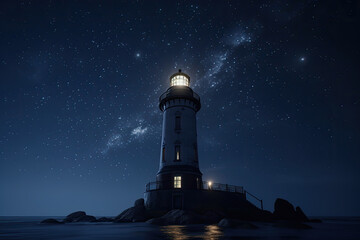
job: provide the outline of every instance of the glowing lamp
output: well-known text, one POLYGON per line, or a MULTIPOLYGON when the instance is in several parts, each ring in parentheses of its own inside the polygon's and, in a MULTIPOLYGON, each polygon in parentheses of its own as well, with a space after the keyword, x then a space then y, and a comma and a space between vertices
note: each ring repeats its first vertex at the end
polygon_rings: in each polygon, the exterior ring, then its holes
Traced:
POLYGON ((171 87, 178 86, 185 86, 189 87, 190 79, 190 77, 188 75, 181 72, 181 69, 179 69, 179 72, 174 74, 170 77, 170 81, 171 87))

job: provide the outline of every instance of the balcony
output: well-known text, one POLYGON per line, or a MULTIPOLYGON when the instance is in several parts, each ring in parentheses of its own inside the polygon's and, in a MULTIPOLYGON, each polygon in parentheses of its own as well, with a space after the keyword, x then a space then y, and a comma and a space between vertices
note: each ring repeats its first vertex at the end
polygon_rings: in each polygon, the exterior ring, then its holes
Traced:
POLYGON ((201 108, 200 97, 200 96, 193 91, 190 87, 183 86, 180 86, 176 87, 171 87, 159 97, 159 107, 163 112, 163 106, 166 102, 170 100, 181 99, 188 99, 192 101, 196 104, 196 111, 197 111, 201 108))
MULTIPOLYGON (((229 184, 214 183, 203 181, 201 185, 197 188, 203 190, 216 191, 233 192, 240 193, 244 194, 245 192, 243 187, 241 186, 227 185, 229 184)), ((146 186, 146 192, 163 189, 175 189, 174 186, 173 182, 169 181, 170 182, 162 182, 158 181, 156 182, 149 182, 146 186)))
MULTIPOLYGON (((246 199, 251 200, 247 198, 249 197, 253 200, 251 202, 255 201, 258 203, 252 203, 258 205, 263 211, 263 200, 250 193, 249 192, 244 190, 243 186, 238 186, 226 184, 217 183, 213 183, 205 181, 204 180, 200 186, 199 186, 198 190, 214 191, 229 192, 244 194, 246 199)), ((177 189, 181 190, 183 188, 174 188, 174 182, 170 181, 157 181, 155 182, 150 182, 146 184, 146 192, 149 192, 158 190, 162 190, 177 189)))

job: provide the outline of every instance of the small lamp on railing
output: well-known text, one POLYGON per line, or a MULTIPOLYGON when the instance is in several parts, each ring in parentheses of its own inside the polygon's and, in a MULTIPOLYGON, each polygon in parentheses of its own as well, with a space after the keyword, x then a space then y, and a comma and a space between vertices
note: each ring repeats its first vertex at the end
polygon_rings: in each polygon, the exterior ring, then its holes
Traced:
POLYGON ((210 181, 209 180, 208 185, 209 190, 211 190, 212 182, 210 181))

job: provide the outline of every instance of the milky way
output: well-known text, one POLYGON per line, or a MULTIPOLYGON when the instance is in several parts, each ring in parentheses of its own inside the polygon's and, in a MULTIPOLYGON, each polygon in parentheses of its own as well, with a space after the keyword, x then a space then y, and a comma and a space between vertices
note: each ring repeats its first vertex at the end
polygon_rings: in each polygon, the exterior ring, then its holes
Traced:
POLYGON ((0 6, 1 76, 0 195, 0 215, 65 215, 71 210, 83 209, 94 215, 114 215, 141 196, 146 182, 155 180, 159 162, 162 114, 158 106, 158 98, 169 86, 169 77, 180 69, 191 77, 190 86, 201 96, 202 108, 197 115, 200 168, 206 180, 243 186, 250 192, 264 199, 265 207, 271 211, 276 197, 283 197, 299 205, 311 215, 360 215, 359 200, 360 180, 359 145, 360 141, 358 44, 360 40, 355 31, 359 26, 358 16, 354 13, 356 2, 332 2, 304 1, 300 3, 277 1, 261 1, 247 3, 242 1, 177 2, 173 1, 144 2, 96 1, 63 2, 1 1, 0 6), (334 189, 342 189, 341 196, 334 189))

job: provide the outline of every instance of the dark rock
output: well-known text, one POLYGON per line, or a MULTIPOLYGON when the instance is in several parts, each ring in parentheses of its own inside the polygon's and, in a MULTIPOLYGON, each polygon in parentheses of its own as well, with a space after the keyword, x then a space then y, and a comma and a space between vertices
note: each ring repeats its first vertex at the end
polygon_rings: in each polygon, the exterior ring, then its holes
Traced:
POLYGON ((115 220, 112 218, 104 217, 100 217, 102 218, 97 219, 97 222, 112 222, 115 220))
POLYGON ((95 217, 90 215, 84 215, 86 216, 82 216, 75 220, 74 222, 95 222, 97 221, 95 217))
POLYGON ((285 200, 280 198, 277 198, 274 205, 274 212, 273 214, 276 219, 289 220, 295 220, 297 217, 295 210, 292 204, 285 200))
POLYGON ((282 228, 301 229, 311 229, 312 227, 303 223, 296 221, 279 221, 272 226, 282 228))
POLYGON ((278 198, 275 202, 274 207, 274 211, 273 215, 275 219, 280 220, 288 220, 304 222, 308 222, 309 220, 300 207, 296 207, 296 211, 293 205, 284 199, 278 198))
POLYGON ((251 223, 238 220, 234 219, 230 219, 224 218, 218 224, 219 227, 228 228, 234 228, 251 229, 256 229, 259 228, 255 225, 251 223))
POLYGON ((83 211, 76 211, 78 212, 74 212, 68 215, 67 216, 64 220, 64 222, 77 222, 78 220, 79 219, 84 216, 86 216, 86 213, 83 211))
POLYGON ((149 220, 148 220, 145 222, 151 224, 156 225, 166 225, 166 219, 160 217, 158 218, 153 218, 149 220))
POLYGON ((204 217, 204 222, 202 223, 207 224, 213 224, 218 223, 223 217, 224 219, 224 214, 218 212, 212 211, 208 211, 204 214, 202 214, 203 219, 204 217))
POLYGON ((178 225, 195 224, 199 224, 203 223, 207 220, 202 216, 193 212, 176 209, 170 211, 163 216, 159 218, 154 218, 147 221, 147 223, 159 225, 178 225))
POLYGON ((73 213, 72 213, 67 216, 64 220, 63 222, 67 223, 76 222, 95 222, 96 220, 96 218, 94 216, 88 215, 83 211, 78 211, 73 213))
POLYGON ((270 222, 274 220, 274 216, 272 212, 265 210, 261 210, 261 212, 260 216, 258 220, 261 221, 266 222, 270 222))
POLYGON ((144 222, 148 219, 145 207, 143 206, 135 206, 137 207, 132 207, 125 210, 114 219, 114 222, 144 222))
POLYGON ((142 198, 138 199, 137 199, 134 204, 134 207, 140 206, 144 206, 144 199, 142 198))
POLYGON ((63 222, 61 222, 55 219, 51 218, 47 219, 46 219, 42 221, 41 220, 41 224, 63 224, 63 222))
POLYGON ((304 222, 308 222, 309 220, 308 218, 304 213, 300 207, 296 207, 296 216, 297 220, 304 222))

